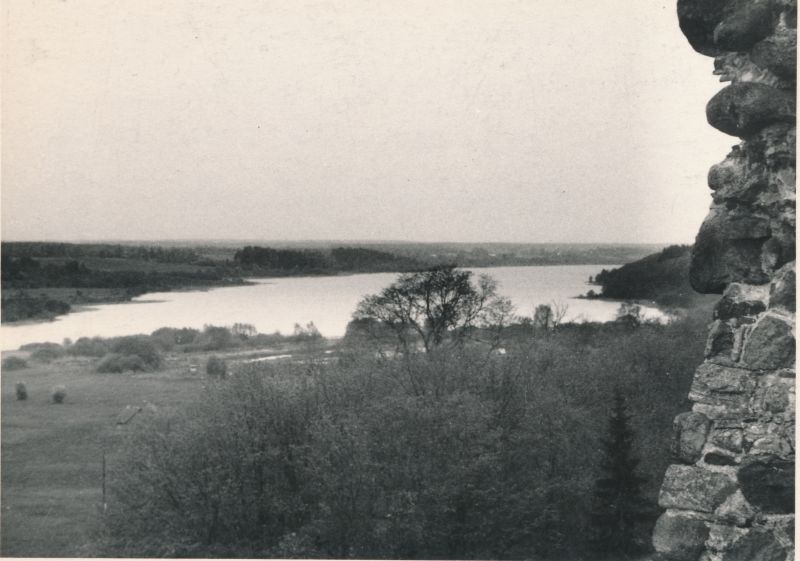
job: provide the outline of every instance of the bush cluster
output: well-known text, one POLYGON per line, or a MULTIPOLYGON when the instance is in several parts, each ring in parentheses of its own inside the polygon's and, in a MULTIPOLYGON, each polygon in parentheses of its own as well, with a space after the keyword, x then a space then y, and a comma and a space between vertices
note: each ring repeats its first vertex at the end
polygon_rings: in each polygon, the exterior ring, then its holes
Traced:
POLYGON ((28 396, 27 388, 25 384, 21 382, 15 383, 15 393, 17 401, 22 401, 27 400, 28 396))
POLYGON ((87 338, 89 337, 82 337, 66 348, 66 352, 73 356, 102 357, 108 353, 110 349, 109 341, 99 337, 87 338))
POLYGON ((56 404, 62 404, 66 397, 66 389, 63 385, 59 385, 54 387, 51 394, 52 402, 56 404))
POLYGON ((206 366, 206 372, 208 376, 220 378, 225 378, 227 371, 227 365, 225 361, 216 356, 211 356, 208 360, 206 366))
POLYGON ((99 373, 119 373, 131 371, 135 372, 148 370, 147 366, 139 356, 133 355, 123 355, 115 353, 111 353, 104 356, 98 363, 96 368, 99 373))
POLYGON ((592 557, 591 497, 596 481, 604 476, 599 461, 616 386, 626 394, 635 454, 646 482, 643 491, 653 510, 633 531, 637 540, 646 544, 654 521, 657 490, 669 459, 670 420, 684 408, 693 370, 702 359, 704 319, 689 317, 670 325, 568 325, 544 338, 519 337, 505 342, 506 354, 488 354, 469 346, 382 360, 369 350, 353 351, 334 364, 250 365, 224 384, 210 383, 201 399, 177 418, 152 420, 133 434, 115 475, 108 521, 108 554, 194 556, 211 552, 220 557, 510 558, 573 559, 592 557))
POLYGON ((148 336, 131 336, 114 339, 109 348, 110 353, 106 354, 97 364, 97 371, 103 373, 119 373, 129 371, 151 371, 156 370, 161 366, 162 358, 155 343, 148 336))
MULTIPOLYGON (((289 343, 321 344, 325 340, 312 322, 304 327, 296 324, 292 335, 283 335, 279 332, 268 334, 258 333, 252 325, 239 323, 229 327, 208 325, 202 330, 187 328, 160 328, 151 334, 111 338, 91 337, 81 337, 71 344, 67 339, 63 346, 56 343, 37 343, 24 345, 20 349, 30 351, 32 360, 50 362, 66 355, 80 357, 99 358, 96 371, 106 373, 119 373, 129 371, 156 371, 162 366, 162 352, 178 351, 187 352, 221 351, 242 348, 260 348, 289 343)), ((3 361, 3 369, 22 368, 20 359, 10 356, 10 362, 3 361)))
POLYGON ((27 361, 20 357, 15 356, 11 356, 2 360, 0 367, 4 370, 10 371, 13 370, 17 370, 27 368, 27 361))
POLYGON ((37 361, 48 363, 65 355, 64 350, 62 346, 56 343, 44 342, 46 343, 36 343, 24 345, 19 348, 23 350, 31 351, 30 358, 37 361))

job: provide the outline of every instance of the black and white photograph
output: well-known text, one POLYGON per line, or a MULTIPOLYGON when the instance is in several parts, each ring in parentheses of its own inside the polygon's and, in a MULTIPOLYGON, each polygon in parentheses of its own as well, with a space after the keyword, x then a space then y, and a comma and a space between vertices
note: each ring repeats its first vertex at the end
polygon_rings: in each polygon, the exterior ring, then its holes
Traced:
POLYGON ((793 561, 795 545, 796 0, 0 0, 2 80, 0 84, 0 218, 2 323, 0 334, 0 558, 456 559, 555 561, 793 561))

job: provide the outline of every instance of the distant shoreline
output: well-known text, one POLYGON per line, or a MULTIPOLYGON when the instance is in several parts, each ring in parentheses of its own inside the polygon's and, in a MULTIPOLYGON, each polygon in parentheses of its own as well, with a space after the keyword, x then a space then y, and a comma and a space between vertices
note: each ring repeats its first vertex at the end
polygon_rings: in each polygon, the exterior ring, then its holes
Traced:
MULTIPOLYGON (((189 285, 168 289, 159 289, 138 293, 123 295, 118 292, 113 294, 106 298, 94 293, 92 289, 63 288, 53 289, 10 289, 14 291, 31 292, 36 296, 50 292, 81 291, 90 295, 90 299, 86 301, 70 302, 71 307, 68 312, 50 317, 31 318, 9 321, 2 321, 2 325, 10 328, 54 322, 69 315, 93 310, 102 305, 119 304, 135 304, 153 302, 149 300, 136 300, 156 293, 205 292, 220 288, 233 287, 243 287, 281 279, 292 279, 336 277, 348 277, 362 275, 382 274, 399 275, 409 271, 381 271, 377 272, 367 271, 342 271, 327 273, 313 273, 246 276, 236 282, 214 285, 189 285)), ((618 267, 619 263, 585 263, 549 264, 517 264, 474 266, 466 266, 462 269, 481 271, 485 269, 539 267, 544 268, 561 267, 609 266, 618 267)), ((97 289, 101 292, 106 289, 97 289)))
POLYGON ((197 291, 219 287, 247 285, 250 279, 308 278, 381 273, 398 274, 417 271, 444 264, 454 264, 460 268, 477 270, 498 267, 618 266, 641 257, 651 249, 651 244, 568 244, 392 242, 363 242, 361 248, 349 242, 276 242, 272 246, 237 246, 232 240, 212 242, 166 242, 160 245, 82 244, 38 242, 2 242, 3 265, 2 324, 11 326, 29 322, 45 322, 98 305, 129 302, 135 298, 154 292, 197 291))

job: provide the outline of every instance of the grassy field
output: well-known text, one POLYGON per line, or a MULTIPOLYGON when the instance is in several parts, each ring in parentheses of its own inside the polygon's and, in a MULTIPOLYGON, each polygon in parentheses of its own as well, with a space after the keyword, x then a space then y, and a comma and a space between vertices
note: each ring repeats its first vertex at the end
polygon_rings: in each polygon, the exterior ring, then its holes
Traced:
MULTIPOLYGON (((137 374, 101 374, 94 372, 94 360, 87 358, 65 358, 46 364, 30 362, 27 369, 4 371, 0 379, 2 391, 2 505, 0 551, 1 556, 42 557, 68 557, 92 555, 91 543, 101 521, 103 452, 105 448, 109 465, 116 460, 115 451, 126 431, 137 422, 137 416, 127 425, 117 425, 117 418, 127 405, 146 406, 142 416, 154 408, 168 413, 195 399, 205 380, 204 367, 208 354, 199 353, 167 355, 165 367, 158 372, 137 374), (52 388, 58 385, 65 385, 67 395, 63 404, 52 404, 51 399, 52 388), (28 391, 28 400, 16 401, 15 384, 24 382, 28 391)), ((245 355, 219 354, 229 359, 251 359, 258 356, 284 356, 293 349, 278 348, 245 355)), ((26 357, 26 352, 3 353, 4 358, 11 355, 26 357)))

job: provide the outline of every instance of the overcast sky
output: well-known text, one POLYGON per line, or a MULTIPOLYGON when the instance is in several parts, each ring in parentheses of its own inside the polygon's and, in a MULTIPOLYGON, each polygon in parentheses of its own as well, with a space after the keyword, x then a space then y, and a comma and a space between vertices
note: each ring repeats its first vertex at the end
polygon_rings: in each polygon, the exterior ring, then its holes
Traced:
POLYGON ((712 75, 712 60, 693 52, 679 30, 673 0, 386 1, 112 0, 5 0, 2 110, 2 234, 5 239, 171 239, 204 238, 560 242, 691 242, 710 203, 705 173, 736 142, 706 125, 703 106, 721 86, 712 75))

